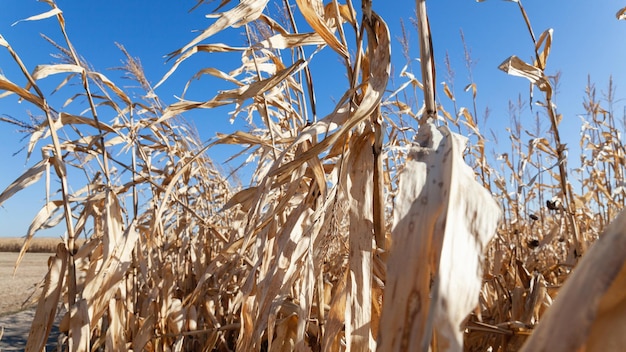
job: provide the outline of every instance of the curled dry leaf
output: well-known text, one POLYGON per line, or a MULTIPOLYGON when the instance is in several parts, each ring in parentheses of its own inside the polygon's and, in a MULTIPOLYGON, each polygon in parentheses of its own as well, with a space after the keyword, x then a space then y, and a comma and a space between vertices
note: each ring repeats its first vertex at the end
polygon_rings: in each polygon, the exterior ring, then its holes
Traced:
POLYGON ((14 270, 15 271, 19 265, 29 247, 30 243, 36 232, 40 230, 60 207, 63 205, 63 201, 59 200, 55 201, 51 201, 44 205, 36 215, 33 219, 30 225, 23 244, 17 259, 14 270))
POLYGON ((24 189, 40 180, 44 172, 48 166, 49 159, 43 159, 29 169, 9 185, 0 195, 0 205, 2 205, 6 200, 10 198, 16 193, 24 189))
POLYGON ((553 29, 550 28, 542 33, 537 41, 535 47, 535 51, 538 56, 538 63, 536 60, 534 65, 542 69, 545 69, 547 61, 551 48, 553 33, 553 29), (541 49, 543 45, 543 50, 541 49))
POLYGON ((346 47, 338 40, 323 17, 324 9, 323 2, 320 0, 296 0, 297 5, 305 19, 310 26, 314 29, 316 33, 320 35, 329 46, 343 57, 348 59, 349 55, 346 47))
POLYGON ((508 74, 526 78, 533 84, 550 96, 552 93, 552 89, 548 79, 545 75, 542 69, 527 63, 515 56, 512 56, 504 61, 498 68, 508 74))

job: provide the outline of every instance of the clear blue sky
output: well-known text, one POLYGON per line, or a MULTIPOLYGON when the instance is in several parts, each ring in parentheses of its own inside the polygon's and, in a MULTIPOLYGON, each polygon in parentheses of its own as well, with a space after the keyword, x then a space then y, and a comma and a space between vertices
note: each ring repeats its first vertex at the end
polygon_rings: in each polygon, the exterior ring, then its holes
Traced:
MULTIPOLYGON (((445 52, 449 53, 456 76, 456 93, 461 105, 470 106, 469 94, 461 91, 469 81, 463 58, 463 45, 458 32, 462 29, 476 64, 471 72, 478 87, 478 112, 490 107, 491 115, 487 126, 482 126, 485 136, 490 128, 500 137, 500 145, 492 148, 508 150, 505 127, 509 125, 508 101, 521 93, 524 100, 528 101, 528 83, 522 78, 507 76, 496 68, 502 61, 513 54, 529 61, 532 54, 532 43, 516 3, 492 0, 480 3, 470 0, 429 0, 428 6, 438 69, 438 83, 445 79, 443 60, 445 52)), ((97 70, 102 72, 121 86, 132 84, 120 79, 121 72, 106 69, 119 66, 123 56, 113 43, 122 43, 132 55, 140 58, 149 80, 156 84, 170 67, 162 56, 181 47, 195 37, 193 31, 206 28, 214 20, 203 17, 217 5, 203 6, 193 12, 187 12, 195 4, 195 0, 125 1, 78 1, 58 0, 57 4, 64 12, 69 36, 78 52, 97 70)), ((559 112, 563 114, 562 132, 567 142, 576 146, 580 127, 579 114, 583 114, 582 102, 588 73, 599 89, 605 90, 609 75, 614 75, 618 98, 625 96, 623 88, 626 83, 626 21, 616 21, 615 14, 625 3, 616 1, 554 0, 526 0, 524 4, 537 35, 547 28, 554 28, 554 40, 547 70, 551 75, 561 70, 562 78, 556 101, 559 112)), ((0 32, 19 54, 31 72, 36 65, 56 62, 49 54, 56 51, 38 35, 42 33, 62 42, 55 18, 11 25, 18 20, 47 11, 47 4, 29 0, 2 0, 0 7, 0 32)), ((43 183, 16 196, 0 207, 0 236, 24 236, 32 218, 44 203, 43 183)), ((396 38, 400 36, 400 18, 408 25, 413 57, 418 57, 417 35, 409 20, 414 16, 415 1, 373 1, 374 9, 382 15, 391 28, 395 71, 399 72, 405 62, 396 38)), ((337 83, 344 69, 332 52, 327 56, 317 57, 318 63, 312 65, 320 114, 328 113, 343 92, 344 83, 337 83)), ((13 156, 26 142, 13 126, 0 123, 0 191, 6 187, 33 163, 26 163, 24 151, 13 156)), ((180 95, 187 79, 202 67, 216 67, 226 71, 238 66, 232 56, 199 54, 182 66, 157 92, 166 103, 173 103, 176 95, 180 95)), ((221 113, 203 112, 185 116, 198 128, 202 139, 210 139, 217 132, 230 132, 241 125, 230 125, 223 109, 221 113)), ((27 120, 28 103, 18 104, 14 97, 0 99, 0 113, 27 120)), ((0 73, 24 86, 24 82, 7 52, 0 47, 0 73)), ((196 83, 188 98, 206 100, 213 96, 216 88, 211 81, 204 79, 196 83)), ((234 30, 206 41, 243 45, 243 37, 234 30)), ((218 149, 211 154, 219 164, 229 155, 218 149)), ((49 83, 41 82, 49 94, 57 81, 51 78, 49 83)), ((44 234, 56 236, 63 234, 59 231, 44 234)), ((447 105, 446 99, 440 91, 439 98, 447 105)), ((616 108, 622 109, 625 104, 619 103, 616 108)), ((273 12, 276 7, 270 3, 269 7, 273 12)), ((550 125, 544 120, 544 130, 550 125)), ((420 69, 414 64, 415 74, 420 69)))

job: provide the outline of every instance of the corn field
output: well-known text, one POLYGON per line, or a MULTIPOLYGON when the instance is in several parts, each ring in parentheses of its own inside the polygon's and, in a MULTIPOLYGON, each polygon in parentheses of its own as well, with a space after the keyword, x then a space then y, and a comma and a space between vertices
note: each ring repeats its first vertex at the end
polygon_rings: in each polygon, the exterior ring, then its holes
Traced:
MULTIPOLYGON (((445 84, 437 97, 433 53, 425 1, 417 0, 415 7, 421 74, 405 69, 392 78, 390 29, 367 0, 360 3, 313 0, 283 1, 281 19, 268 15, 269 0, 222 1, 197 37, 169 55, 171 69, 154 87, 139 63, 122 45, 126 73, 140 85, 144 94, 136 98, 80 58, 66 32, 63 13, 53 0, 45 0, 51 10, 26 20, 57 20, 65 42, 54 42, 58 63, 27 67, 9 42, 0 35, 0 46, 10 54, 27 84, 23 86, 0 74, 0 98, 22 101, 39 112, 31 122, 2 117, 28 132, 27 154, 38 161, 0 194, 0 204, 37 182, 46 182, 46 203, 28 227, 20 258, 39 229, 60 225, 66 232, 49 264, 25 350, 42 351, 58 313, 62 315, 57 351, 519 351, 619 351, 626 343, 626 228, 624 176, 626 161, 619 118, 599 99, 590 81, 584 103, 587 114, 580 136, 580 169, 572 170, 559 131, 561 116, 552 102, 555 83, 545 72, 552 42, 551 29, 536 36, 520 0, 516 2, 534 41, 529 46, 533 63, 512 56, 499 67, 503 72, 524 78, 542 98, 551 133, 523 139, 514 104, 509 150, 493 158, 488 153, 493 147, 477 126, 476 108, 456 107, 453 90, 445 84), (187 59, 199 53, 218 55, 225 52, 240 53, 240 67, 227 73, 218 67, 202 68, 195 77, 209 74, 234 86, 198 101, 182 99, 166 106, 155 92, 187 59), (317 116, 316 89, 309 65, 320 51, 331 51, 343 67, 349 87, 327 116, 317 116), (261 124, 204 142, 184 119, 185 112, 228 106, 232 110, 224 119, 253 119, 261 124), (239 145, 252 178, 248 187, 234 186, 206 152, 217 145, 239 145), (55 94, 78 87, 82 90, 57 107, 38 85, 49 76, 63 77, 55 94), (244 47, 210 41, 218 32, 239 27, 250 45, 244 47), (297 31, 299 17, 314 31, 297 31), (408 95, 420 95, 420 105, 402 99, 408 95)), ((626 7, 617 13, 618 20, 626 18, 626 7)), ((474 84, 467 87, 477 99, 474 84)))

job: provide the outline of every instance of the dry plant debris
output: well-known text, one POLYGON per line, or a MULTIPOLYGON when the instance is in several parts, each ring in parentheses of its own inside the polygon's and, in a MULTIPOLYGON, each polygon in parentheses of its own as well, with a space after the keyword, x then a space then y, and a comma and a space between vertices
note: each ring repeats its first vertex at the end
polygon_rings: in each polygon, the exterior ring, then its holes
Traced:
POLYGON ((623 215, 610 225, 624 207, 624 149, 613 113, 602 107, 590 82, 585 107, 589 112, 581 133, 580 189, 574 189, 558 127, 561 118, 552 102, 553 82, 545 72, 553 31, 544 31, 537 40, 521 2, 517 2, 533 39, 534 63, 511 56, 500 69, 527 79, 546 96, 543 104, 552 127, 549 137, 538 133, 527 143, 522 140, 518 105, 512 104, 511 150, 492 160, 486 156, 487 139, 480 132, 475 102, 477 89, 473 81, 464 89, 473 95, 474 109, 456 105, 453 82, 446 82, 444 92, 455 108, 450 112, 435 100, 435 75, 424 1, 417 1, 422 65, 422 83, 406 65, 400 72, 400 86, 391 87, 391 36, 386 22, 363 0, 360 13, 351 2, 311 0, 284 1, 283 22, 266 14, 267 1, 221 1, 207 29, 170 56, 174 63, 159 85, 196 53, 240 52, 242 65, 229 73, 214 67, 203 68, 190 78, 185 91, 198 76, 211 75, 236 86, 201 101, 182 100, 164 107, 136 59, 120 46, 126 58, 125 69, 144 89, 138 100, 80 59, 67 36, 63 13, 52 0, 45 0, 52 10, 24 21, 56 19, 66 42, 52 44, 60 51, 60 62, 28 68, 2 35, 0 41, 28 83, 22 87, 0 74, 0 98, 25 100, 41 113, 31 124, 5 117, 30 132, 27 153, 42 158, 0 194, 0 203, 45 178, 47 202, 28 229, 20 258, 39 229, 64 224, 68 234, 52 256, 27 346, 28 351, 41 351, 60 301, 68 310, 60 327, 66 338, 59 343, 72 350, 196 351, 385 350, 509 351, 525 350, 617 350, 623 339, 624 281, 623 215), (345 67, 348 87, 331 113, 318 119, 310 64, 321 50, 331 50, 345 67), (262 121, 260 126, 226 135, 219 133, 211 143, 203 143, 179 115, 194 109, 210 109, 226 105, 234 107, 228 118, 262 121), (219 143, 241 145, 253 174, 249 188, 234 188, 207 156, 206 150, 219 143), (241 27, 250 45, 244 47, 205 42, 220 31, 241 27), (37 83, 55 74, 65 77, 54 92, 68 92, 65 103, 56 107, 37 83), (582 317, 556 341, 549 334, 562 325, 561 311, 582 317), (425 90, 424 106, 401 100, 406 92, 425 90), (296 31, 295 9, 314 31, 296 31), (601 277, 588 301, 578 289, 601 277), (86 98, 87 108, 79 107, 78 96, 86 98), (72 91, 70 83, 78 83, 79 93, 72 91))

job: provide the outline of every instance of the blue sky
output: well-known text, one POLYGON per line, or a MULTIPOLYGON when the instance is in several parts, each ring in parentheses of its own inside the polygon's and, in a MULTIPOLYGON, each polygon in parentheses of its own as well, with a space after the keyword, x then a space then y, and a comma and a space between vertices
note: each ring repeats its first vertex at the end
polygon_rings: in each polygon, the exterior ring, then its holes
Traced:
MULTIPOLYGON (((475 63, 472 74, 478 87, 478 109, 480 113, 488 107, 492 112, 487 124, 480 126, 488 137, 490 128, 500 139, 494 150, 508 151, 505 127, 509 126, 508 101, 517 99, 519 93, 528 102, 528 84, 525 79, 508 76, 497 69, 498 65, 512 54, 529 61, 532 54, 532 43, 516 3, 492 0, 480 3, 470 0, 438 0, 427 2, 433 36, 439 83, 445 79, 444 56, 447 50, 456 74, 456 94, 461 105, 470 106, 469 94, 461 90, 469 81, 463 58, 463 45, 459 33, 462 29, 475 63)), ((140 58, 148 78, 154 85, 171 66, 162 56, 183 46, 196 36, 193 31, 205 29, 213 20, 203 17, 217 5, 202 6, 189 14, 195 0, 125 1, 80 1, 58 0, 57 4, 63 10, 69 35, 77 51, 97 70, 104 73, 121 86, 133 83, 119 79, 121 72, 106 69, 119 66, 123 56, 113 43, 119 42, 134 56, 140 58)), ((524 4, 537 36, 547 28, 554 28, 554 39, 547 71, 551 75, 561 70, 562 77, 556 101, 559 111, 564 117, 561 130, 566 142, 577 148, 583 97, 588 73, 599 90, 605 91, 609 75, 613 74, 618 97, 624 97, 622 88, 626 81, 626 44, 626 22, 616 20, 615 14, 624 4, 618 1, 550 0, 525 0, 524 4)), ((29 0, 2 0, 0 15, 0 33, 16 50, 31 71, 36 65, 56 62, 50 55, 56 50, 40 37, 39 32, 63 42, 55 18, 12 25, 16 21, 47 11, 47 4, 29 0)), ((40 186, 20 193, 0 207, 0 236, 24 236, 32 218, 44 203, 43 181, 40 186)), ((311 66, 321 116, 330 111, 346 85, 345 80, 338 80, 344 70, 338 58, 330 50, 326 56, 318 56, 311 66)), ((374 1, 374 9, 386 20, 392 32, 393 64, 397 73, 405 63, 398 40, 401 18, 407 25, 413 58, 418 56, 417 34, 410 24, 414 15, 415 1, 374 1)), ((203 67, 216 67, 226 71, 238 66, 233 56, 199 54, 182 65, 172 77, 156 91, 167 104, 175 102, 175 95, 180 96, 187 79, 203 67)), ((13 156, 26 142, 13 126, 0 123, 0 192, 33 163, 25 162, 25 152, 13 156)), ((217 132, 231 132, 242 125, 231 125, 223 110, 185 115, 198 129, 202 139, 210 139, 217 132)), ((0 114, 27 120, 30 107, 25 103, 18 104, 14 97, 0 99, 0 114)), ((190 99, 207 100, 215 94, 216 86, 209 79, 200 79, 189 94, 190 99)), ((0 72, 15 82, 25 84, 6 50, 0 50, 0 72)), ((243 45, 243 36, 236 31, 230 31, 206 41, 243 45)), ((220 148, 210 154, 219 163, 230 155, 220 148)), ((50 92, 59 80, 51 79, 41 84, 50 92)), ((442 92, 438 92, 441 102, 448 104, 442 92)), ((535 123, 526 115, 525 126, 535 123)), ((62 235, 60 231, 44 233, 53 236, 62 235)), ((414 72, 419 74, 419 66, 414 62, 414 72)), ((549 127, 548 121, 543 120, 544 131, 549 127)), ((621 101, 616 107, 621 110, 624 105, 621 101)), ((300 23, 300 29, 305 30, 307 25, 300 23)), ((269 9, 273 12, 276 6, 269 4, 269 9)))

